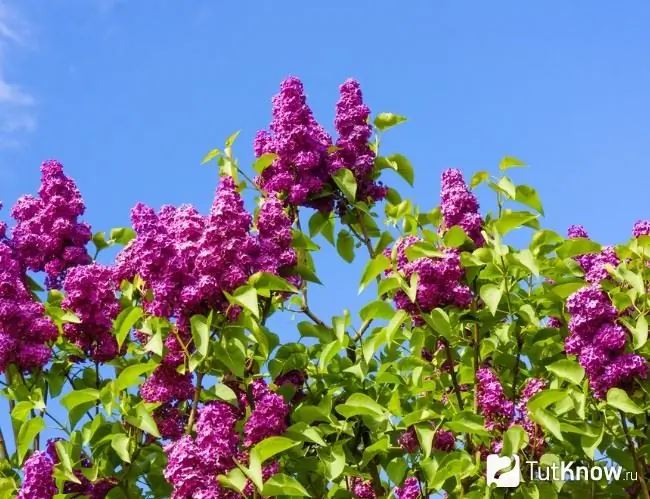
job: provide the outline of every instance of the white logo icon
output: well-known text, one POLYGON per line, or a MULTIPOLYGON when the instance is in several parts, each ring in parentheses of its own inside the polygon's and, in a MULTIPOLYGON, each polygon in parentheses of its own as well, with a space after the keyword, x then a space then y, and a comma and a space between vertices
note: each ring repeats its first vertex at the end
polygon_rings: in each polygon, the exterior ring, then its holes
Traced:
POLYGON ((520 459, 518 455, 510 456, 500 456, 497 454, 490 454, 487 458, 487 485, 489 486, 494 483, 499 488, 511 488, 518 487, 520 483, 520 459))

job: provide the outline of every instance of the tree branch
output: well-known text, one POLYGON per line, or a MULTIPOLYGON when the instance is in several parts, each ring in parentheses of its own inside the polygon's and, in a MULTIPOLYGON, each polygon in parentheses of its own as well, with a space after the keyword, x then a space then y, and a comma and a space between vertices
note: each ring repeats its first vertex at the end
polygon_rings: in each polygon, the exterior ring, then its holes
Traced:
POLYGON ((650 499, 650 494, 645 478, 645 470, 640 460, 636 451, 636 448, 628 429, 624 413, 619 411, 621 422, 626 439, 628 448, 633 458, 638 475, 637 478, 641 488, 642 494, 645 499, 650 499))

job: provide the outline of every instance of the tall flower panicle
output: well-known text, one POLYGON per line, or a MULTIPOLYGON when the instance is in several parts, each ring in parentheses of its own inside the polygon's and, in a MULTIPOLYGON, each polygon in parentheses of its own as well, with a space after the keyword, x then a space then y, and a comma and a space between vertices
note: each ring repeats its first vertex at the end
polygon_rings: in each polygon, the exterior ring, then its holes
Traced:
POLYGON ((268 437, 281 435, 286 429, 287 425, 286 421, 290 408, 281 395, 271 391, 263 380, 257 378, 252 384, 254 407, 249 418, 244 427, 244 432, 245 438, 244 442, 245 446, 249 447, 263 440, 268 437))
POLYGON ((192 398, 194 390, 192 382, 192 374, 188 372, 184 374, 179 373, 173 366, 169 366, 162 364, 156 368, 150 376, 146 380, 140 388, 140 394, 143 400, 152 403, 158 402, 165 403, 188 400, 192 398))
MULTIPOLYGON (((274 197, 265 199, 261 207, 257 223, 259 253, 256 258, 255 265, 255 270, 280 275, 284 270, 288 270, 297 264, 297 255, 292 245, 292 221, 285 212, 281 201, 274 197)), ((300 286, 300 277, 290 276, 289 280, 295 285, 300 286)))
POLYGON ((635 238, 640 238, 638 237, 650 235, 650 220, 639 220, 634 224, 632 233, 635 238))
POLYGON ((26 277, 12 248, 4 241, 0 241, 0 373, 5 372, 10 364, 14 364, 22 371, 28 371, 34 368, 43 367, 51 359, 51 351, 47 343, 56 340, 58 333, 57 328, 49 318, 45 317, 43 305, 34 300, 26 284, 26 277))
POLYGON ((567 299, 566 308, 571 317, 569 324, 570 335, 565 341, 565 350, 567 354, 576 355, 580 364, 584 368, 595 397, 603 399, 606 395, 608 390, 615 387, 625 388, 636 378, 647 378, 649 368, 646 360, 638 354, 626 352, 627 336, 624 328, 616 322, 618 313, 606 292, 598 285, 591 284, 578 290, 567 299))
POLYGON ((77 323, 68 323, 64 325, 64 332, 67 338, 90 356, 95 362, 106 362, 112 360, 118 353, 118 346, 115 338, 112 333, 113 320, 119 315, 120 307, 112 277, 114 271, 106 266, 94 263, 86 266, 78 266, 69 270, 64 281, 65 298, 62 303, 62 307, 75 313, 81 322, 77 323))
MULTIPOLYGON (((288 203, 295 206, 313 204, 312 198, 321 194, 329 179, 328 162, 328 150, 332 143, 331 137, 327 133, 316 121, 307 103, 302 82, 297 77, 290 77, 281 82, 280 93, 273 98, 272 113, 272 120, 269 131, 259 131, 254 142, 255 155, 259 157, 269 152, 277 156, 256 180, 259 187, 268 193, 285 196, 288 203)), ((325 206, 331 208, 331 201, 325 201, 325 206)))
MULTIPOLYGON (((585 280, 592 284, 597 284, 601 281, 609 277, 609 273, 607 269, 609 265, 616 267, 620 264, 620 260, 614 248, 610 246, 604 246, 600 253, 590 253, 579 255, 573 258, 580 264, 585 273, 585 280)), ((568 236, 570 239, 583 238, 588 239, 589 235, 583 226, 579 225, 573 225, 569 227, 568 236)))
POLYGON ((455 226, 461 227, 477 246, 481 246, 485 243, 481 231, 483 222, 479 210, 479 205, 476 197, 468 188, 464 180, 462 172, 459 169, 446 169, 442 174, 441 191, 441 209, 445 230, 455 226))
MULTIPOLYGON (((472 293, 469 287, 463 283, 464 273, 460 263, 460 253, 454 249, 445 249, 442 258, 422 257, 409 262, 406 252, 407 248, 418 242, 418 238, 410 236, 399 241, 396 246, 396 259, 398 271, 402 272, 408 282, 415 272, 418 276, 418 284, 415 303, 413 303, 406 293, 400 289, 394 296, 394 300, 398 309, 403 309, 410 313, 417 323, 421 322, 419 311, 428 312, 435 308, 450 305, 466 308, 472 302, 472 293)), ((383 253, 390 258, 394 250, 390 248, 383 253)), ((393 270, 389 270, 385 273, 390 274, 393 270)))
POLYGON ((77 220, 85 211, 84 202, 73 180, 66 176, 60 162, 53 160, 47 160, 41 166, 41 186, 39 190, 39 197, 29 196, 22 196, 13 208, 11 214, 17 223, 12 232, 12 243, 22 264, 32 271, 46 273, 46 284, 48 288, 59 288, 67 270, 78 265, 88 264, 91 260, 85 247, 92 237, 91 230, 87 224, 77 220))
POLYGON ((21 487, 18 493, 17 499, 52 499, 58 492, 53 476, 54 464, 46 451, 35 451, 25 462, 23 466, 23 472, 24 476, 21 487))
POLYGON ((221 473, 225 473, 234 466, 234 459, 236 455, 239 438, 235 428, 238 419, 236 409, 231 405, 224 402, 212 402, 201 409, 197 422, 197 435, 196 442, 198 447, 203 455, 210 474, 215 475, 221 473))
POLYGON ((416 499, 421 496, 421 492, 420 485, 416 477, 410 477, 406 479, 401 487, 395 487, 394 494, 397 499, 416 499))
POLYGON ((506 397, 503 391, 503 387, 494 372, 488 368, 480 368, 476 375, 478 383, 477 387, 478 403, 479 411, 486 417, 486 427, 491 430, 496 429, 505 429, 512 418, 514 414, 514 403, 506 397))
POLYGON ((338 136, 336 143, 336 149, 331 155, 330 168, 333 173, 342 168, 346 168, 353 173, 357 185, 356 200, 373 204, 386 196, 387 190, 381 183, 376 181, 373 173, 375 157, 375 153, 368 144, 373 131, 368 121, 370 110, 364 103, 362 93, 359 82, 353 79, 348 79, 340 87, 340 99, 336 105, 335 126, 338 136))
POLYGON ((356 498, 363 499, 376 499, 376 495, 373 488, 372 482, 364 479, 360 477, 353 477, 350 482, 351 482, 351 486, 352 492, 356 498))

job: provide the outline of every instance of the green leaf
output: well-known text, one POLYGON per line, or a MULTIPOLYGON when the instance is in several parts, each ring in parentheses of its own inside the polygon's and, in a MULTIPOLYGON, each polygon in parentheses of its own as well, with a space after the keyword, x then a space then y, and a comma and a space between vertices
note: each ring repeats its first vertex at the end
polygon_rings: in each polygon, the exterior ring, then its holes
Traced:
POLYGON ((26 420, 29 415, 31 410, 35 408, 34 402, 30 401, 18 401, 15 405, 11 412, 12 419, 23 422, 26 420))
POLYGON ((320 449, 319 452, 319 457, 325 469, 326 478, 330 481, 336 480, 344 471, 346 462, 345 454, 342 443, 337 443, 330 448, 320 449))
POLYGON ((258 295, 254 287, 250 285, 245 285, 240 287, 231 295, 224 293, 231 303, 239 305, 252 313, 254 317, 259 318, 258 295))
POLYGON ((498 182, 496 186, 498 190, 506 194, 508 198, 513 199, 516 197, 516 189, 514 185, 511 180, 507 177, 502 177, 498 182))
POLYGON ((579 386, 584 378, 585 372, 583 368, 575 361, 567 359, 563 359, 546 366, 546 369, 550 372, 561 378, 565 379, 574 384, 579 386))
POLYGON ((599 432, 595 436, 589 435, 581 435, 581 445, 587 457, 593 460, 598 447, 602 441, 604 434, 605 427, 602 425, 599 432))
POLYGON ((557 418, 547 410, 539 408, 534 411, 530 411, 530 415, 533 420, 539 424, 544 428, 550 431, 558 440, 563 441, 564 439, 561 431, 561 427, 559 422, 557 418))
POLYGON ((601 245, 588 239, 580 238, 566 240, 555 250, 559 258, 568 258, 584 254, 593 253, 599 253, 601 250, 601 245))
POLYGON ((160 438, 160 434, 156 423, 151 414, 143 403, 142 403, 137 406, 135 415, 126 416, 125 419, 131 424, 157 438, 160 438))
POLYGON ((535 277, 539 277, 540 273, 540 270, 535 257, 529 249, 525 249, 513 255, 515 259, 525 267, 530 270, 535 277))
POLYGON ((496 315, 497 310, 500 302, 503 295, 503 287, 492 284, 486 284, 481 286, 479 294, 481 298, 485 303, 492 314, 492 315, 496 315))
POLYGON ((354 203, 356 199, 357 185, 354 175, 348 168, 340 168, 331 176, 336 184, 341 190, 345 197, 350 203, 354 203))
POLYGON ((479 171, 473 175, 470 181, 470 188, 474 189, 475 188, 482 183, 489 179, 489 172, 483 171, 479 171))
POLYGON ((495 221, 495 226, 501 235, 505 235, 511 231, 519 228, 537 219, 538 215, 523 211, 510 211, 502 214, 502 215, 499 219, 495 221))
POLYGON ((522 167, 526 166, 526 163, 516 158, 507 156, 502 159, 499 165, 499 169, 502 171, 505 171, 511 168, 518 167, 522 167))
POLYGON ((280 473, 272 476, 264 485, 262 492, 262 496, 280 496, 303 497, 311 497, 309 494, 299 482, 293 478, 284 474, 280 473))
POLYGON ((429 314, 422 314, 423 320, 437 333, 448 339, 451 338, 452 330, 450 319, 446 311, 440 308, 436 308, 429 314))
POLYGON ((484 419, 480 416, 474 414, 468 411, 464 411, 455 415, 452 421, 448 421, 444 423, 445 427, 453 431, 460 433, 466 432, 472 434, 487 436, 491 434, 484 428, 484 419))
POLYGON ((130 331, 143 316, 143 310, 139 307, 129 307, 121 312, 116 319, 113 327, 118 345, 121 348, 130 331))
POLYGON ((347 263, 351 263, 354 259, 355 255, 354 250, 354 239, 347 230, 341 230, 338 235, 337 240, 336 247, 339 254, 347 263))
POLYGON ((297 288, 290 283, 285 279, 279 276, 266 272, 257 272, 249 278, 248 283, 255 287, 259 294, 264 296, 269 297, 271 291, 279 291, 293 293, 298 292, 297 288))
POLYGON ((319 364, 318 372, 322 374, 327 374, 330 362, 340 351, 342 347, 340 340, 334 340, 323 348, 320 359, 319 364))
POLYGON ((452 248, 457 248, 463 245, 466 241, 470 241, 469 240, 468 236, 460 226, 453 226, 447 230, 443 236, 443 240, 445 247, 452 248))
POLYGON ((607 393, 607 404, 628 414, 643 414, 644 412, 634 401, 630 399, 627 393, 623 390, 619 388, 611 388, 607 393))
POLYGON ((362 393, 353 393, 344 404, 336 406, 335 410, 340 414, 347 419, 354 416, 363 415, 378 417, 385 416, 385 412, 381 405, 368 396, 362 393))
POLYGON ((544 409, 559 401, 566 400, 568 396, 568 391, 556 389, 546 389, 537 393, 527 402, 527 406, 530 411, 533 411, 539 408, 544 409))
POLYGON ((410 186, 414 186, 414 170, 412 165, 408 159, 404 155, 400 154, 392 154, 386 158, 392 166, 393 164, 393 168, 410 186))
POLYGON ((584 281, 578 281, 576 282, 571 282, 563 283, 555 285, 551 288, 553 292, 561 298, 565 299, 576 291, 584 286, 584 281))
POLYGON ((111 229, 110 234, 110 240, 115 243, 126 246, 130 241, 136 237, 134 230, 128 227, 123 228, 115 228, 111 229))
POLYGON ((274 153, 265 153, 255 160, 253 165, 253 169, 256 173, 260 174, 268 167, 269 167, 278 156, 274 153))
POLYGON ((362 320, 366 321, 372 319, 382 319, 387 320, 392 318, 395 314, 395 309, 388 303, 384 301, 380 300, 376 300, 371 302, 365 306, 360 310, 359 314, 362 320))
POLYGON ((139 381, 144 381, 139 379, 141 375, 152 371, 157 365, 153 362, 152 362, 142 364, 142 363, 132 365, 125 368, 119 375, 116 380, 114 385, 117 392, 124 390, 139 384, 139 381))
POLYGON ((394 483, 401 484, 405 477, 408 469, 408 465, 406 461, 400 457, 396 457, 387 465, 386 472, 390 480, 394 483))
POLYGON ((633 337, 634 343, 634 350, 637 350, 641 348, 646 344, 648 337, 648 323, 646 318, 644 315, 640 315, 637 319, 636 326, 631 332, 633 337))
POLYGON ((93 233, 92 239, 97 251, 98 252, 110 246, 110 245, 106 240, 106 236, 105 232, 101 231, 103 232, 98 232, 94 234, 93 233))
POLYGON ((210 327, 208 323, 207 318, 201 315, 195 315, 190 318, 192 336, 196 349, 200 356, 200 358, 204 358, 207 356, 208 352, 210 333, 210 327))
POLYGON ((111 446, 122 460, 127 463, 131 463, 130 455, 129 450, 130 445, 130 441, 129 437, 125 434, 120 433, 113 436, 111 442, 111 446))
POLYGON ((285 437, 277 436, 273 436, 261 441, 253 447, 250 456, 251 468, 253 467, 253 463, 257 463, 262 464, 269 459, 277 455, 300 444, 301 442, 291 440, 285 437))
POLYGON ((503 446, 501 451, 501 455, 510 456, 518 454, 519 450, 525 447, 528 441, 528 435, 522 427, 518 425, 512 425, 505 433, 503 437, 503 446))
POLYGON ((215 345, 215 354, 220 361, 238 377, 243 377, 245 373, 246 355, 246 347, 238 338, 232 337, 227 339, 224 337, 221 343, 215 345))
POLYGON ((415 431, 418 438, 419 443, 424 455, 425 459, 429 457, 433 449, 433 442, 435 434, 435 429, 429 424, 419 424, 415 426, 415 431))
POLYGON ((235 141, 239 135, 241 131, 242 130, 239 130, 235 132, 228 137, 225 143, 226 148, 231 148, 235 141))
POLYGON ((391 113, 386 112, 382 112, 377 115, 374 120, 374 126, 381 131, 383 131, 407 121, 406 117, 391 113))
POLYGON ((216 158, 221 154, 220 150, 215 148, 210 151, 206 154, 201 162, 201 165, 205 164, 216 158))
POLYGON ((99 391, 95 389, 91 388, 84 388, 86 389, 75 390, 64 395, 61 399, 61 404, 69 411, 81 404, 87 403, 89 402, 98 400, 100 395, 99 391))
POLYGON ((370 282, 378 276, 385 270, 390 267, 390 261, 388 257, 383 254, 380 254, 373 259, 367 262, 362 275, 358 293, 360 294, 370 282))
POLYGON ((518 185, 516 188, 515 200, 520 203, 525 205, 535 210, 542 215, 544 215, 544 210, 536 190, 526 185, 518 185))
POLYGON ((24 458, 35 438, 46 426, 42 417, 38 416, 29 420, 21 425, 17 440, 17 451, 18 465, 22 464, 24 458))
POLYGON ((239 405, 239 402, 236 394, 231 388, 226 385, 219 383, 214 386, 212 390, 214 394, 217 398, 230 404, 236 407, 239 405))

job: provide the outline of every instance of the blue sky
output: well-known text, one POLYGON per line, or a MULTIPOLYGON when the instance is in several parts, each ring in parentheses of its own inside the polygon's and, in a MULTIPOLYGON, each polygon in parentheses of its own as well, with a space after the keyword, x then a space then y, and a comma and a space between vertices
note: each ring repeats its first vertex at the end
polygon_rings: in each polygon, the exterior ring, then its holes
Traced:
MULTIPOLYGON (((235 148, 243 166, 252 163, 252 137, 270 120, 270 100, 283 78, 290 74, 303 78, 315 116, 331 130, 339 83, 352 76, 361 81, 370 109, 404 114, 410 121, 391 131, 384 141, 384 151, 405 153, 416 167, 416 188, 411 190, 397 177, 386 180, 429 209, 438 203, 439 175, 445 167, 460 167, 467 173, 487 169, 495 171, 502 155, 517 156, 533 167, 513 172, 516 181, 533 185, 540 191, 547 215, 544 225, 562 232, 572 223, 583 223, 597 240, 610 243, 626 240, 636 219, 650 217, 647 192, 650 172, 645 165, 650 154, 650 32, 650 3, 645 1, 607 2, 424 1, 407 3, 331 0, 327 2, 250 2, 119 0, 19 0, 3 2, 0 10, 0 197, 8 208, 20 194, 38 189, 40 161, 57 157, 78 183, 88 206, 87 219, 97 231, 127 224, 131 205, 140 200, 157 207, 165 203, 190 202, 207 211, 217 182, 214 168, 198 165, 204 154, 236 130, 243 130, 235 148)), ((356 292, 360 263, 351 269, 328 249, 318 261, 327 286, 312 294, 324 316, 359 304, 356 292)))

